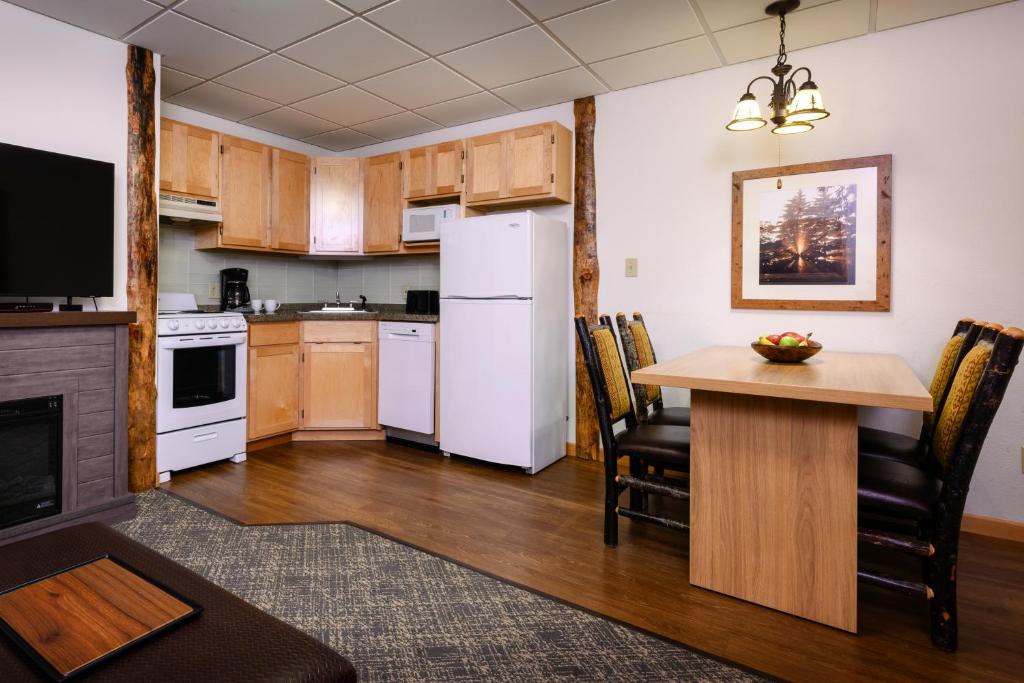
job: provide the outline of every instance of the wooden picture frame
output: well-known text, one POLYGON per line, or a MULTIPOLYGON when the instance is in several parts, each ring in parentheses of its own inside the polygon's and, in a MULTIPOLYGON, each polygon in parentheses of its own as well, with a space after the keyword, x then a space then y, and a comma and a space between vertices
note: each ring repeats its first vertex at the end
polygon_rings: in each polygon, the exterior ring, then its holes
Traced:
MULTIPOLYGON (((732 265, 731 308, 749 309, 888 312, 891 308, 891 207, 892 203, 891 154, 793 165, 734 172, 732 176, 732 265), (791 289, 803 292, 804 296, 782 296, 769 298, 767 293, 787 294, 785 284, 799 284, 798 278, 813 276, 803 274, 803 265, 798 268, 799 274, 784 275, 766 274, 765 253, 762 243, 766 223, 762 221, 756 229, 752 224, 753 194, 757 186, 763 189, 765 183, 748 183, 778 178, 785 184, 786 176, 802 176, 801 183, 813 183, 813 174, 828 174, 829 183, 843 177, 843 171, 863 171, 873 169, 876 180, 873 196, 866 195, 859 185, 844 185, 853 188, 855 203, 857 188, 868 206, 874 205, 875 211, 861 219, 873 217, 874 239, 858 244, 854 243, 860 226, 849 228, 843 239, 855 244, 857 257, 853 258, 847 245, 844 258, 833 259, 841 264, 842 276, 829 273, 830 280, 848 278, 839 282, 805 282, 791 289), (850 294, 853 284, 863 288, 870 286, 870 277, 864 277, 858 284, 856 269, 857 259, 874 278, 873 298, 850 294), (755 286, 751 284, 751 274, 744 275, 744 262, 749 268, 754 258, 759 269, 759 279, 755 286), (744 234, 749 239, 754 228, 762 236, 756 244, 744 246, 744 234), (850 285, 845 298, 835 296, 835 284, 850 285), (746 208, 744 204, 745 187, 749 194, 746 208), (816 296, 806 296, 807 291, 813 291, 816 296), (755 290, 759 296, 749 296, 755 290)), ((823 192, 838 186, 818 187, 823 192)), ((795 255, 803 262, 803 251, 795 255)))

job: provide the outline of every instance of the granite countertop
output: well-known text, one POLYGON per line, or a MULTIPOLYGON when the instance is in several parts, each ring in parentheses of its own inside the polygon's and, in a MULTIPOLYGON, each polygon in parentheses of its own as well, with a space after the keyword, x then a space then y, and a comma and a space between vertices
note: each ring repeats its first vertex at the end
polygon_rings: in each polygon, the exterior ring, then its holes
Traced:
POLYGON ((251 324, 281 322, 306 321, 323 321, 376 320, 404 322, 438 323, 439 315, 413 314, 406 313, 404 304, 378 304, 368 303, 366 311, 315 313, 309 311, 321 308, 323 303, 310 303, 308 304, 282 304, 279 309, 272 314, 264 312, 258 314, 252 313, 244 314, 245 320, 251 324))

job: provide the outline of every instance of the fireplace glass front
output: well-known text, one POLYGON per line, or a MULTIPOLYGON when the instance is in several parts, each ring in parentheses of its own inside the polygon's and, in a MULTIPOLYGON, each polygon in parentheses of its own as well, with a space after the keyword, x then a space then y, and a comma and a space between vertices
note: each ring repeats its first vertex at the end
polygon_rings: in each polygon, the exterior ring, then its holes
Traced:
POLYGON ((62 396, 56 395, 4 402, 0 402, 0 529, 62 512, 61 511, 62 396))

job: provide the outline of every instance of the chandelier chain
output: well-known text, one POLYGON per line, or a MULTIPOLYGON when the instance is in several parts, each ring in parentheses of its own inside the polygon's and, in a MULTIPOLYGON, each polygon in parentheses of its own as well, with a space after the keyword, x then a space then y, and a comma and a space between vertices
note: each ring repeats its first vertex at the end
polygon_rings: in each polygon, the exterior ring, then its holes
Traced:
POLYGON ((781 65, 785 64, 787 60, 787 56, 784 43, 786 25, 785 14, 784 12, 780 14, 780 41, 777 61, 777 65, 781 65))

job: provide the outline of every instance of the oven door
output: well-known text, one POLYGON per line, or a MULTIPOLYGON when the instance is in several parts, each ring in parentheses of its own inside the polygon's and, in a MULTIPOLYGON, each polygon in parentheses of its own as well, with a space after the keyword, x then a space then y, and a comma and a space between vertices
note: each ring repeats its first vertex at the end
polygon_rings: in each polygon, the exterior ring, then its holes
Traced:
POLYGON ((162 433, 246 417, 246 348, 247 333, 236 333, 158 337, 157 416, 157 432, 162 433))

